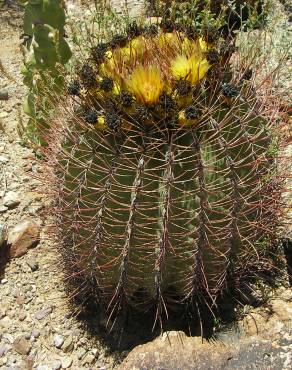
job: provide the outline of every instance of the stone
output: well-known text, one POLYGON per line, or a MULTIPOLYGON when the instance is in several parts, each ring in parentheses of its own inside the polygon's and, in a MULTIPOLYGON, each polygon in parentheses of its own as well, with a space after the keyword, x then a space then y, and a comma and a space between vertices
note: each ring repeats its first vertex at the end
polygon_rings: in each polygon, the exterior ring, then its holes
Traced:
POLYGON ((31 337, 36 338, 38 338, 40 335, 40 331, 37 329, 33 329, 31 333, 31 337))
POLYGON ((8 209, 8 207, 3 206, 2 204, 0 207, 0 213, 5 213, 8 209))
POLYGON ((39 266, 37 261, 36 260, 35 256, 32 256, 26 261, 31 270, 32 272, 33 270, 33 272, 38 270, 39 266))
POLYGON ((22 355, 28 355, 31 349, 31 345, 22 335, 14 340, 13 346, 16 352, 22 355))
POLYGON ((70 334, 65 340, 62 346, 63 347, 61 347, 64 352, 69 352, 73 350, 73 338, 70 334))
POLYGON ((6 118, 8 115, 8 113, 6 112, 0 112, 0 120, 2 118, 6 118))
POLYGON ((0 308, 0 320, 6 316, 6 309, 1 307, 0 308))
POLYGON ((52 368, 52 370, 57 370, 61 369, 62 365, 61 361, 58 360, 54 362, 52 368))
POLYGON ((99 353, 99 352, 97 348, 93 348, 91 351, 92 354, 97 357, 99 353))
POLYGON ((16 363, 17 360, 15 356, 14 355, 10 355, 8 359, 8 361, 11 365, 12 364, 16 363))
POLYGON ((0 164, 5 164, 9 162, 9 158, 3 155, 0 155, 0 164))
POLYGON ((86 350, 82 347, 78 349, 77 352, 77 356, 80 361, 84 356, 86 354, 86 350))
POLYGON ((54 346, 59 349, 61 348, 64 342, 64 338, 61 335, 57 334, 54 337, 54 346))
POLYGON ((9 95, 7 90, 5 89, 1 89, 0 92, 0 100, 7 100, 9 99, 9 95))
POLYGON ((25 339, 29 340, 31 336, 30 333, 28 333, 28 332, 24 335, 25 339))
POLYGON ((292 302, 283 302, 283 300, 279 299, 275 299, 271 301, 271 308, 273 311, 282 322, 283 320, 283 322, 291 320, 292 314, 292 302))
POLYGON ((92 364, 95 360, 95 356, 93 354, 89 353, 84 357, 83 361, 82 359, 82 364, 84 365, 88 364, 92 364))
POLYGON ((18 206, 20 203, 19 197, 17 193, 12 191, 8 191, 3 198, 3 205, 9 209, 12 209, 18 206))
POLYGON ((9 350, 9 347, 7 345, 3 344, 0 343, 0 357, 5 356, 9 350))
POLYGON ((45 207, 41 204, 37 205, 35 205, 27 207, 26 210, 27 213, 32 216, 35 216, 45 207))
POLYGON ((29 249, 35 246, 39 243, 40 239, 40 226, 35 222, 31 220, 23 220, 18 224, 9 232, 8 237, 8 243, 10 246, 10 258, 15 258, 20 257, 26 253, 29 249))
POLYGON ((230 355, 228 346, 226 346, 225 352, 222 356, 222 350, 219 345, 213 346, 206 341, 202 341, 202 337, 187 337, 185 333, 180 331, 172 331, 170 332, 166 332, 154 340, 143 345, 139 345, 132 350, 127 357, 118 368, 119 370, 146 369, 182 369, 186 370, 197 369, 201 370, 206 368, 215 369, 220 369, 225 367, 221 366, 225 363, 226 359, 230 355), (206 365, 212 363, 212 368, 206 365))
POLYGON ((72 364, 73 361, 72 358, 68 357, 65 357, 61 359, 62 368, 65 369, 70 368, 72 364))
POLYGON ((48 307, 48 308, 40 310, 36 312, 35 317, 37 320, 41 320, 50 314, 52 311, 53 310, 52 307, 48 307))
MULTIPOLYGON (((11 344, 15 343, 14 342, 14 338, 12 334, 6 332, 6 333, 3 334, 3 339, 4 339, 11 344)), ((13 330, 12 331, 13 333, 13 330)))
POLYGON ((24 321, 26 319, 27 315, 24 311, 21 311, 19 314, 19 319, 20 321, 24 321))
POLYGON ((0 332, 10 329, 11 329, 12 323, 11 319, 7 316, 3 317, 0 321, 0 332))

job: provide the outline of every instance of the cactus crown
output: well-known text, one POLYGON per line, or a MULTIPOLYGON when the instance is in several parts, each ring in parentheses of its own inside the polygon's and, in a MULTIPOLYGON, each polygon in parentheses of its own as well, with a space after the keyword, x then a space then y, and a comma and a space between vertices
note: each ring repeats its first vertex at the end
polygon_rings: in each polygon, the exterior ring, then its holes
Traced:
MULTIPOLYGON (((85 112, 89 109, 95 109, 100 119, 95 127, 109 129, 113 110, 121 122, 121 128, 129 129, 131 125, 137 125, 137 117, 143 117, 147 118, 141 123, 148 126, 161 124, 171 116, 173 123, 183 126, 195 124, 194 120, 184 113, 185 109, 189 110, 194 101, 195 89, 209 71, 221 61, 218 50, 223 41, 217 37, 217 43, 209 41, 211 35, 206 30, 190 32, 190 26, 180 27, 164 20, 162 20, 159 30, 154 24, 143 28, 135 22, 129 24, 125 34, 115 35, 108 43, 102 42, 91 48, 91 63, 82 65, 78 72, 78 79, 83 88, 80 101, 86 106, 85 112)), ((73 95, 78 95, 80 91, 76 87, 79 82, 75 80, 68 87, 68 92, 73 95)))

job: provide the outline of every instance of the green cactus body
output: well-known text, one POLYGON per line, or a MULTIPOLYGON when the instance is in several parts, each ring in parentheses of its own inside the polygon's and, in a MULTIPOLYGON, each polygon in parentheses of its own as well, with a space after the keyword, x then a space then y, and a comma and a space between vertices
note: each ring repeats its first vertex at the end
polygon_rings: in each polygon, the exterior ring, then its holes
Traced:
POLYGON ((72 146, 66 165, 64 208, 65 225, 72 224, 68 234, 72 236, 78 269, 95 279, 100 290, 96 294, 105 305, 113 304, 112 299, 124 296, 130 305, 135 305, 135 294, 143 289, 145 302, 139 302, 142 308, 153 305, 160 299, 171 304, 173 295, 183 301, 202 289, 215 294, 222 289, 222 280, 232 264, 248 251, 253 253, 250 244, 260 239, 262 234, 253 221, 262 222, 258 214, 261 191, 258 179, 260 169, 256 162, 266 153, 266 146, 256 146, 247 140, 249 136, 259 135, 266 139, 260 128, 260 118, 254 119, 251 125, 241 128, 239 123, 229 111, 219 121, 213 117, 201 127, 161 132, 154 129, 147 133, 137 132, 128 132, 126 137, 116 137, 111 133, 85 131, 72 146))
POLYGON ((26 47, 26 58, 22 71, 24 84, 30 89, 24 104, 24 111, 29 117, 29 121, 26 130, 26 136, 29 141, 35 145, 44 145, 44 129, 47 128, 48 117, 53 110, 54 104, 52 101, 52 95, 60 94, 64 86, 64 77, 60 72, 60 66, 64 66, 71 57, 71 51, 64 37, 65 13, 61 2, 57 0, 29 0, 25 2, 25 9, 23 30, 27 38, 25 45, 26 47))
POLYGON ((59 231, 64 259, 69 273, 69 283, 75 285, 74 295, 84 306, 89 299, 93 300, 113 318, 128 309, 144 312, 154 310, 154 322, 160 320, 173 310, 184 308, 199 298, 214 306, 217 298, 231 283, 235 285, 253 276, 252 270, 265 262, 270 263, 266 253, 277 223, 270 215, 278 208, 277 200, 268 194, 274 190, 273 175, 274 165, 267 153, 271 141, 269 133, 271 122, 264 116, 249 82, 241 81, 235 86, 230 81, 231 71, 227 64, 210 66, 204 56, 210 48, 201 40, 187 40, 175 32, 156 36, 150 40, 139 36, 125 45, 113 48, 100 45, 94 50, 98 65, 85 65, 79 69, 77 80, 70 84, 68 92, 75 96, 73 105, 64 109, 71 124, 65 124, 58 138, 59 145, 51 141, 50 163, 55 167, 58 182, 58 202, 56 210, 59 216, 59 231), (221 76, 229 76, 228 84, 206 72, 217 68, 221 76), (161 108, 162 96, 170 108, 161 108), (130 48, 139 43, 139 51, 130 48))

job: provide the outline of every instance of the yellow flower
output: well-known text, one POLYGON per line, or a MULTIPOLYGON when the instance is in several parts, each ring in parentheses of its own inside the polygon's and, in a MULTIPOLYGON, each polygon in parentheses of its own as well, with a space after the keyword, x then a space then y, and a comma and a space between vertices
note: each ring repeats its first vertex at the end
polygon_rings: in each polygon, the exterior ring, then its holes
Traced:
POLYGON ((208 51, 211 47, 211 45, 208 45, 206 41, 202 38, 199 38, 199 44, 202 51, 204 52, 208 51))
POLYGON ((105 55, 107 59, 111 59, 113 56, 113 54, 111 50, 107 50, 109 51, 106 51, 105 55))
POLYGON ((205 75, 210 67, 210 65, 206 59, 202 59, 197 57, 196 55, 192 55, 189 60, 190 64, 190 68, 191 72, 188 78, 189 81, 194 85, 198 83, 205 75))
POLYGON ((205 75, 210 67, 208 61, 195 54, 194 54, 189 58, 183 55, 178 56, 171 64, 171 72, 173 76, 177 80, 181 79, 185 79, 190 82, 194 85, 198 83, 205 75))
POLYGON ((106 126, 105 121, 105 117, 103 116, 99 116, 96 123, 94 125, 95 128, 100 129, 104 129, 106 126))
POLYGON ((182 43, 182 52, 189 56, 189 55, 193 54, 200 55, 202 56, 204 52, 205 52, 210 49, 210 46, 205 42, 203 38, 200 38, 196 40, 191 40, 187 38, 185 38, 182 43))
POLYGON ((178 118, 179 124, 183 125, 184 126, 189 126, 196 125, 199 121, 199 119, 197 118, 191 119, 187 119, 185 113, 185 111, 184 110, 179 112, 179 116, 178 118))
POLYGON ((146 68, 139 66, 134 70, 130 79, 127 84, 130 91, 134 94, 136 98, 139 103, 148 104, 153 104, 157 102, 162 92, 164 87, 164 83, 160 72, 157 67, 153 66, 146 68))
POLYGON ((127 45, 120 50, 123 57, 130 58, 135 58, 139 56, 142 56, 145 50, 145 45, 144 38, 141 36, 130 41, 127 45))
POLYGON ((161 49, 162 48, 166 46, 178 46, 179 43, 179 39, 177 34, 172 32, 170 33, 162 33, 158 38, 158 45, 161 49))
POLYGON ((190 67, 189 59, 185 56, 183 55, 179 55, 171 64, 171 72, 174 78, 175 77, 177 80, 182 79, 186 79, 187 77, 190 73, 191 72, 190 67))
POLYGON ((119 95, 121 91, 121 88, 119 84, 117 83, 119 82, 114 81, 114 86, 112 92, 114 95, 119 95))

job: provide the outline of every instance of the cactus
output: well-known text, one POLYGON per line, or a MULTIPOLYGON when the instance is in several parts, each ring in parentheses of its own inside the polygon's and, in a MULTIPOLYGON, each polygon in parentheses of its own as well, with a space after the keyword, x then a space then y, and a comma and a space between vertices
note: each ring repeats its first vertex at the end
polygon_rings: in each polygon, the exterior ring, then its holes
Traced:
POLYGON ((59 66, 67 63, 71 56, 70 48, 64 38, 65 13, 60 1, 56 0, 42 1, 44 0, 35 1, 29 0, 25 2, 25 11, 23 28, 26 41, 26 59, 22 71, 24 78, 24 83, 28 86, 29 91, 24 104, 24 111, 29 117, 26 135, 29 140, 34 144, 43 144, 42 133, 43 128, 47 126, 47 118, 53 107, 48 92, 60 93, 64 85, 64 77, 60 72, 59 66))
POLYGON ((92 47, 89 59, 77 68, 77 73, 68 84, 69 101, 61 110, 60 117, 52 127, 48 150, 49 186, 54 185, 56 202, 54 211, 58 216, 56 228, 73 298, 82 308, 94 302, 99 311, 107 311, 109 323, 129 312, 150 313, 154 326, 164 326, 173 311, 180 310, 187 312, 189 318, 200 302, 205 302, 210 309, 215 309, 217 300, 226 291, 240 292, 242 287, 275 270, 275 264, 271 255, 279 221, 280 187, 275 164, 276 146, 272 134, 273 119, 265 115, 267 101, 258 99, 251 70, 246 68, 231 69, 229 61, 234 50, 233 39, 224 40, 219 33, 206 29, 195 31, 162 21, 160 28, 153 24, 143 27, 134 22, 129 24, 124 34, 115 35, 112 39, 92 47))

